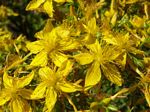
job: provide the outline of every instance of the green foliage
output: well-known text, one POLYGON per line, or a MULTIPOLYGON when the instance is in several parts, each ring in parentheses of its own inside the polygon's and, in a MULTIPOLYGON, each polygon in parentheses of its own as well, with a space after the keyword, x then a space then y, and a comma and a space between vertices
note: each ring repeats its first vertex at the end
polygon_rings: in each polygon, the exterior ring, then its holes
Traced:
POLYGON ((150 103, 150 28, 149 11, 150 2, 147 0, 41 0, 7 1, 2 0, 0 8, 0 111, 13 112, 40 112, 44 111, 49 112, 115 112, 123 111, 128 112, 149 111, 150 103))

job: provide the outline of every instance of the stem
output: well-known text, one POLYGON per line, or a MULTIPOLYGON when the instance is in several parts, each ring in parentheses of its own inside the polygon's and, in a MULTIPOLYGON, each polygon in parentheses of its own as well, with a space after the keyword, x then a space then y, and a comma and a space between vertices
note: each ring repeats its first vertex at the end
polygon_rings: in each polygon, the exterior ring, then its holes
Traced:
POLYGON ((64 94, 65 96, 68 100, 71 105, 72 105, 75 112, 78 112, 76 107, 72 101, 70 97, 71 96, 69 96, 66 94, 64 94))
POLYGON ((15 62, 5 69, 3 70, 6 71, 7 71, 21 63, 28 59, 28 57, 32 55, 32 53, 27 54, 23 59, 22 59, 15 62))
POLYGON ((140 40, 142 39, 136 34, 126 25, 124 25, 125 29, 129 32, 135 37, 140 40))
POLYGON ((148 8, 148 6, 145 2, 144 6, 144 10, 146 17, 146 19, 149 19, 148 8))

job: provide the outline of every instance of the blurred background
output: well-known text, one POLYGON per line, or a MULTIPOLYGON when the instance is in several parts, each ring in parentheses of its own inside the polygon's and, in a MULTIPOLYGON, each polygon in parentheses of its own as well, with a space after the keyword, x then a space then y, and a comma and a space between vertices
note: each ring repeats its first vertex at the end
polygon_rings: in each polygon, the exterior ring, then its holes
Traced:
POLYGON ((34 35, 35 33, 41 29, 44 25, 46 18, 47 20, 47 15, 39 13, 35 12, 37 13, 26 11, 25 10, 25 9, 30 0, 0 0, 0 27, 6 27, 10 30, 9 31, 13 32, 14 37, 16 37, 21 34, 25 35, 27 38, 28 39, 32 41, 35 40, 34 35))

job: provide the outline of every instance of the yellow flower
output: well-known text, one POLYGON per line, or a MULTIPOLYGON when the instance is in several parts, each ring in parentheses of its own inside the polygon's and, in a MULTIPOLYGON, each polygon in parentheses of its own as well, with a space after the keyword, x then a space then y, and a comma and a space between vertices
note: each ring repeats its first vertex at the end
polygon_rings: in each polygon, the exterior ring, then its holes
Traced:
POLYGON ((40 99, 45 97, 45 104, 48 109, 49 112, 51 112, 57 100, 57 97, 58 93, 64 92, 69 93, 70 93, 81 90, 81 87, 77 84, 75 83, 67 82, 66 79, 65 79, 72 69, 72 67, 73 63, 69 61, 65 61, 61 67, 59 68, 57 69, 59 70, 54 70, 48 67, 41 68, 39 71, 39 75, 42 81, 41 82, 35 89, 32 95, 31 96, 32 99, 40 99))
POLYGON ((101 77, 101 73, 102 71, 107 78, 107 79, 116 84, 120 86, 121 86, 123 81, 122 80, 120 73, 117 68, 113 63, 114 61, 119 55, 118 50, 117 52, 116 47, 112 46, 106 45, 102 47, 101 44, 100 45, 98 41, 94 42, 96 43, 86 46, 88 47, 90 51, 85 53, 81 53, 74 56, 74 57, 78 63, 79 62, 81 65, 90 64, 91 62, 91 66, 88 68, 85 80, 85 90, 86 90, 97 84, 100 81, 101 77))
POLYGON ((30 112, 32 111, 30 106, 26 100, 24 99, 30 99, 30 96, 32 92, 32 90, 27 89, 23 88, 28 85, 30 83, 34 76, 34 72, 32 72, 28 75, 21 78, 8 76, 9 75, 5 72, 3 76, 4 86, 5 88, 0 91, 0 106, 4 105, 6 102, 10 101, 9 104, 10 104, 10 108, 11 112, 16 112, 17 109, 17 112, 30 112))
POLYGON ((133 16, 135 17, 130 21, 133 26, 137 28, 142 28, 144 25, 145 20, 144 19, 137 16, 133 16))
POLYGON ((124 35, 120 35, 119 33, 119 35, 115 35, 115 37, 109 32, 105 33, 104 32, 104 36, 103 40, 104 40, 109 44, 116 45, 114 46, 119 46, 119 48, 125 50, 129 51, 133 43, 133 41, 132 43, 130 39, 129 41, 129 37, 130 37, 128 33, 124 35))
POLYGON ((37 54, 33 60, 32 59, 31 65, 36 66, 46 66, 48 62, 49 58, 56 66, 61 66, 62 63, 68 59, 68 56, 63 53, 65 51, 70 51, 74 49, 77 49, 79 45, 79 43, 75 40, 69 37, 69 31, 64 29, 61 27, 56 27, 54 30, 53 28, 51 32, 44 32, 38 33, 36 36, 40 39, 36 41, 28 44, 27 47, 33 54, 37 54))
POLYGON ((111 35, 111 32, 104 32, 104 36, 103 41, 104 39, 107 43, 115 46, 119 48, 117 49, 120 49, 120 53, 121 52, 119 57, 116 61, 124 68, 126 64, 126 58, 128 53, 132 53, 136 55, 137 54, 143 54, 143 51, 140 50, 136 48, 138 45, 140 41, 136 38, 130 36, 129 33, 128 33, 124 35, 120 34, 116 34, 115 37, 112 33, 111 35))
POLYGON ((38 10, 42 12, 46 12, 50 17, 53 17, 53 11, 54 13, 53 5, 53 1, 57 2, 57 3, 72 2, 74 1, 70 0, 31 0, 28 5, 27 4, 26 10, 38 10))
POLYGON ((113 25, 111 26, 115 26, 117 19, 118 12, 115 10, 114 9, 115 3, 116 5, 115 0, 111 0, 110 9, 107 11, 105 13, 106 18, 104 18, 108 20, 108 22, 109 22, 113 25))

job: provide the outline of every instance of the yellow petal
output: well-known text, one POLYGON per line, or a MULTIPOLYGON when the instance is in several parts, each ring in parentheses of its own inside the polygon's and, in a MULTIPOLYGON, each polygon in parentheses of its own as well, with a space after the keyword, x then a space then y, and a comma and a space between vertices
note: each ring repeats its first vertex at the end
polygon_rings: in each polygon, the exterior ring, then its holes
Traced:
POLYGON ((51 112, 54 107, 57 100, 57 94, 53 87, 51 87, 47 90, 46 95, 46 105, 48 109, 49 112, 51 112))
POLYGON ((117 18, 117 14, 119 13, 115 12, 112 17, 111 19, 111 23, 114 27, 115 26, 117 18))
POLYGON ((65 51, 75 50, 73 49, 77 49, 81 46, 80 45, 77 41, 73 39, 72 39, 69 38, 65 39, 61 41, 60 40, 60 45, 63 46, 59 49, 65 51))
POLYGON ((85 35, 85 36, 82 40, 83 43, 89 44, 93 44, 96 40, 95 36, 92 35, 92 34, 89 34, 85 35))
POLYGON ((35 66, 46 66, 48 61, 47 52, 41 51, 43 52, 41 52, 35 56, 30 65, 35 66))
POLYGON ((46 83, 43 82, 41 83, 36 87, 31 96, 31 99, 40 99, 45 97, 46 87, 47 89, 46 83))
POLYGON ((122 80, 119 70, 118 72, 118 69, 115 65, 107 63, 108 64, 101 65, 102 70, 104 74, 107 78, 109 80, 113 83, 119 85, 117 86, 121 86, 123 82, 123 78, 122 80))
POLYGON ((79 62, 81 65, 90 64, 93 60, 93 56, 89 53, 81 53, 74 56, 74 57, 78 63, 79 62))
POLYGON ((41 40, 39 41, 32 42, 27 44, 27 47, 30 51, 31 52, 35 54, 43 50, 44 48, 44 47, 41 40))
POLYGON ((53 17, 53 10, 54 12, 53 7, 52 0, 46 0, 46 1, 43 6, 45 11, 49 16, 49 17, 53 17))
MULTIPOLYGON (((39 71, 39 75, 40 77, 43 81, 43 83, 44 81, 46 85, 49 86, 55 86, 55 82, 56 83, 58 78, 57 75, 56 75, 54 70, 53 70, 48 67, 44 67, 45 68, 41 68, 39 71)), ((62 75, 62 74, 61 73, 61 75, 62 75)))
POLYGON ((52 28, 53 30, 53 26, 51 20, 52 19, 48 19, 46 24, 43 30, 40 31, 35 34, 35 37, 40 39, 44 39, 44 37, 45 37, 47 33, 51 32, 52 28))
POLYGON ((54 0, 55 2, 60 3, 69 2, 73 2, 73 0, 54 0))
POLYGON ((132 4, 138 2, 138 0, 126 0, 126 2, 125 0, 126 4, 132 4))
POLYGON ((10 100, 11 96, 9 89, 4 89, 0 91, 0 106, 4 105, 6 102, 10 100))
POLYGON ((59 52, 53 52, 53 54, 52 52, 50 56, 55 65, 59 67, 61 66, 63 62, 67 60, 68 58, 66 55, 59 52))
POLYGON ((33 91, 29 89, 19 89, 18 94, 25 99, 31 99, 31 95, 33 91))
POLYGON ((121 64, 122 69, 124 69, 126 65, 127 53, 124 52, 118 56, 116 60, 116 61, 120 66, 121 64))
POLYGON ((93 44, 95 41, 96 40, 95 35, 97 31, 97 28, 95 16, 94 18, 92 18, 89 20, 87 25, 84 25, 83 23, 84 28, 85 28, 87 33, 88 33, 82 41, 85 43, 89 44, 93 44))
POLYGON ((133 21, 132 19, 131 24, 135 27, 140 28, 144 26, 144 19, 141 18, 137 16, 134 16, 133 21))
POLYGON ((93 34, 94 35, 97 31, 96 21, 95 17, 93 18, 91 18, 89 22, 88 20, 88 24, 86 30, 87 28, 88 33, 93 34))
POLYGON ((107 35, 105 36, 104 36, 103 40, 105 40, 108 44, 117 45, 118 45, 117 37, 118 38, 117 36, 116 38, 111 35, 107 35))
POLYGON ((114 61, 122 52, 119 51, 121 50, 117 50, 119 49, 115 46, 105 45, 104 49, 103 47, 103 53, 102 51, 103 57, 103 59, 106 61, 114 61))
POLYGON ((32 110, 30 106, 27 101, 26 101, 19 97, 12 99, 10 103, 11 111, 12 112, 17 112, 15 111, 20 112, 32 112, 32 110))
POLYGON ((72 70, 73 62, 69 61, 71 60, 68 60, 64 61, 64 62, 60 67, 57 72, 59 72, 61 75, 61 77, 64 76, 66 77, 72 70))
POLYGON ((81 90, 81 86, 71 83, 65 82, 60 82, 62 83, 58 83, 58 85, 57 85, 60 90, 67 93, 70 93, 81 90))
POLYGON ((19 78, 18 79, 15 83, 16 83, 18 88, 23 88, 23 87, 28 85, 32 80, 34 76, 34 72, 32 71, 29 75, 19 78))
POLYGON ((59 26, 55 28, 56 31, 58 36, 62 37, 60 38, 65 38, 65 40, 67 36, 68 37, 70 33, 69 29, 67 29, 63 26, 59 26))
POLYGON ((44 81, 45 80, 47 80, 53 77, 54 73, 54 71, 48 67, 43 67, 45 68, 40 68, 39 73, 40 78, 44 81))
POLYGON ((5 72, 3 76, 3 79, 5 88, 8 88, 13 86, 13 77, 10 76, 5 72))
POLYGON ((38 8, 41 4, 45 2, 45 0, 33 0, 31 1, 30 1, 26 8, 26 10, 33 10, 38 8))
POLYGON ((87 45, 87 49, 88 47, 91 51, 92 52, 98 54, 100 57, 102 53, 102 49, 100 44, 98 40, 96 40, 94 44, 87 45))
POLYGON ((101 79, 101 75, 100 66, 98 62, 93 62, 91 66, 87 71, 86 77, 85 80, 85 90, 86 90, 97 84, 100 80, 101 79))

